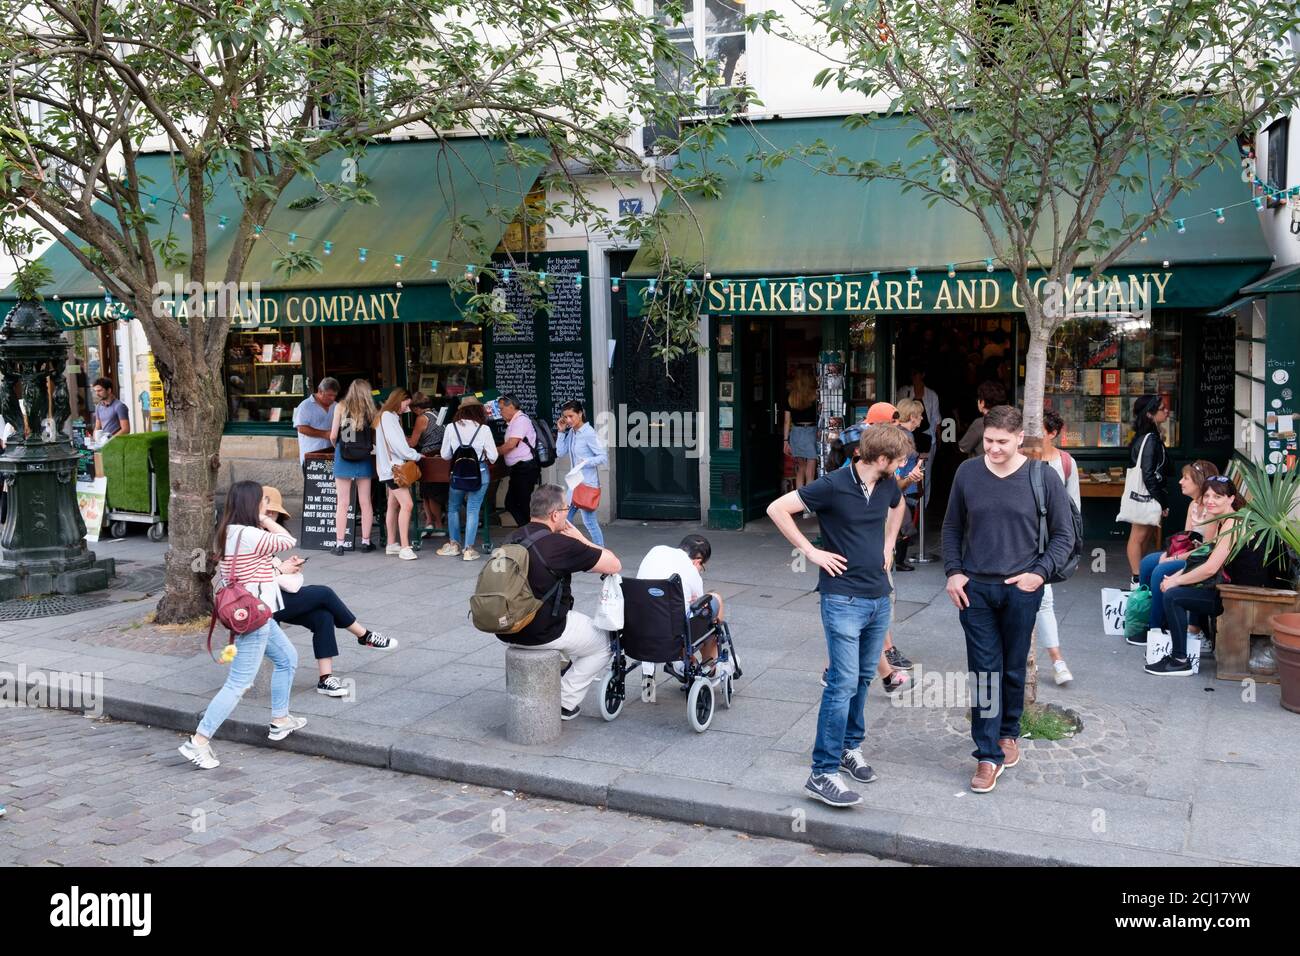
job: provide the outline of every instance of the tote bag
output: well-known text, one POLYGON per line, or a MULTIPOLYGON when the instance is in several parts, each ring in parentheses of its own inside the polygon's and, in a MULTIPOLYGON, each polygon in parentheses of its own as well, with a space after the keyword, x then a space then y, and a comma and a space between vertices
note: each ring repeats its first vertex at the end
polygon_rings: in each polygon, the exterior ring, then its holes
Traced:
POLYGON ((1161 504, 1150 495, 1143 479, 1141 465, 1146 442, 1151 438, 1151 432, 1144 436, 1137 455, 1138 464, 1128 469, 1119 513, 1115 521, 1148 526, 1159 526, 1162 515, 1161 504))

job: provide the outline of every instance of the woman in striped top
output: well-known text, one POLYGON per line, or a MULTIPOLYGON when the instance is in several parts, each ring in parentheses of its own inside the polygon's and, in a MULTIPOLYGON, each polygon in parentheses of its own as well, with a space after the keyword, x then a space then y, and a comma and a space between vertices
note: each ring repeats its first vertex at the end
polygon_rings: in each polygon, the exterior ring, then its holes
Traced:
MULTIPOLYGON (((306 719, 289 715, 289 700, 298 653, 272 617, 262 628, 236 638, 236 653, 225 684, 210 703, 195 734, 179 748, 181 754, 201 769, 212 769, 219 765, 209 741, 254 681, 264 655, 272 660, 270 740, 280 740, 306 724, 306 719)), ((276 554, 295 548, 297 542, 266 512, 261 484, 242 480, 229 489, 222 518, 214 536, 215 557, 219 562, 218 587, 236 580, 275 612, 284 607, 272 562, 276 554)))

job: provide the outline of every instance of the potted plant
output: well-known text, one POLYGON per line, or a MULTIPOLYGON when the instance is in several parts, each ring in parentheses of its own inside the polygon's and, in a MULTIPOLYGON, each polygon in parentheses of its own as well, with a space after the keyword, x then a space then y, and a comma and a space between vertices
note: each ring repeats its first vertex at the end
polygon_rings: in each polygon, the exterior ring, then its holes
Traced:
MULTIPOLYGON (((1269 474, 1255 464, 1244 469, 1242 490, 1247 504, 1229 520, 1237 535, 1233 557, 1249 542, 1264 549, 1266 563, 1279 567, 1294 589, 1299 590, 1300 556, 1300 469, 1269 474)), ((1281 690, 1282 707, 1300 713, 1300 613, 1275 614, 1269 621, 1273 629, 1272 640, 1281 690)))

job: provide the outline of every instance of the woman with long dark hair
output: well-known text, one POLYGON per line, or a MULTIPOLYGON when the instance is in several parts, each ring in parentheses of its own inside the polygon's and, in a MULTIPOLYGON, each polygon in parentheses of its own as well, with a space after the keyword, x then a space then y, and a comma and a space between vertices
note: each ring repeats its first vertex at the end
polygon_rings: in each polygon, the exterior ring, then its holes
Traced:
POLYGON ((1191 640, 1200 640, 1200 632, 1208 618, 1223 614, 1223 605, 1216 586, 1222 578, 1235 585, 1285 589, 1289 572, 1285 560, 1270 563, 1262 545, 1250 540, 1232 557, 1240 533, 1229 516, 1246 505, 1232 480, 1225 476, 1212 476, 1205 481, 1202 503, 1208 513, 1220 521, 1221 531, 1213 545, 1206 544, 1190 554, 1183 570, 1165 577, 1160 585, 1164 593, 1164 606, 1171 636, 1171 653, 1160 661, 1144 667, 1148 673, 1158 676, 1190 676, 1195 672, 1191 659, 1191 640))
MULTIPOLYGON (((580 401, 572 400, 561 405, 561 414, 557 422, 557 457, 570 456, 573 468, 582 467, 582 483, 599 489, 599 467, 608 465, 607 449, 597 432, 587 419, 584 406, 580 401)), ((598 547, 604 547, 603 531, 600 526, 596 510, 580 508, 572 502, 567 516, 570 523, 580 514, 589 540, 598 547)))
MULTIPOLYGON (((194 735, 178 748, 182 756, 203 770, 220 766, 209 741, 254 681, 264 655, 270 658, 274 666, 271 681, 271 719, 268 737, 275 742, 306 725, 306 719, 289 715, 290 695, 298 654, 273 617, 261 628, 235 638, 235 654, 225 683, 210 703, 194 735)), ((230 487, 213 542, 213 557, 219 566, 218 589, 235 580, 275 612, 284 607, 273 561, 276 554, 295 548, 296 542, 266 511, 263 489, 258 482, 240 481, 230 487)))
MULTIPOLYGON (((1143 395, 1134 402, 1133 438, 1130 447, 1130 468, 1140 468, 1147 493, 1160 507, 1160 520, 1168 516, 1169 506, 1165 475, 1168 457, 1159 426, 1169 419, 1170 410, 1161 395, 1143 395)), ((1151 548, 1159 522, 1154 525, 1132 523, 1126 550, 1131 572, 1131 587, 1136 588, 1139 584, 1140 564, 1143 557, 1151 548)))

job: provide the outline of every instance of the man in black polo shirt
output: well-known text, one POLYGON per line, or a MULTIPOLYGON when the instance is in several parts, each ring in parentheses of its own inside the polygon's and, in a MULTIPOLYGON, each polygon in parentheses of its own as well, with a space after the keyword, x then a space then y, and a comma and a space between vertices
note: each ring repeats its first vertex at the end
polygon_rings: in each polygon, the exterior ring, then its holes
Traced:
POLYGON ((1020 759, 1019 737, 1029 648, 1045 582, 1055 568, 1065 567, 1074 545, 1074 526, 1070 503, 1061 479, 1052 468, 1043 468, 1049 536, 1045 553, 1038 553, 1040 519, 1030 481, 1031 462, 1019 449, 1024 437, 1021 411, 1003 404, 989 409, 984 418, 983 456, 964 461, 956 472, 942 529, 942 548, 949 596, 958 609, 965 636, 969 671, 981 689, 987 688, 992 700, 971 706, 971 728, 977 765, 970 787, 976 793, 991 792, 1004 769, 1016 766, 1020 759))
POLYGON ((517 633, 497 635, 505 643, 558 650, 571 662, 561 678, 561 718, 566 721, 578 716, 581 702, 590 684, 608 667, 611 657, 608 633, 596 628, 588 615, 572 610, 573 599, 569 589, 569 579, 572 573, 589 572, 602 574, 619 573, 621 562, 611 551, 593 545, 567 518, 568 509, 562 489, 554 485, 541 485, 530 496, 530 522, 512 534, 505 543, 530 543, 529 585, 535 597, 543 599, 559 581, 560 587, 555 596, 542 607, 531 622, 517 633))
POLYGON ((860 784, 877 779, 860 748, 865 735, 865 702, 891 620, 890 599, 892 588, 887 574, 904 514, 903 498, 893 474, 914 450, 910 435, 900 428, 872 427, 864 432, 859 442, 860 459, 851 466, 834 471, 770 504, 767 512, 779 530, 811 562, 820 568, 818 589, 830 663, 820 705, 811 774, 804 787, 808 794, 836 808, 860 804, 861 795, 845 787, 837 773, 842 770, 860 784), (815 513, 828 550, 816 549, 801 532, 793 519, 807 508, 815 513))

